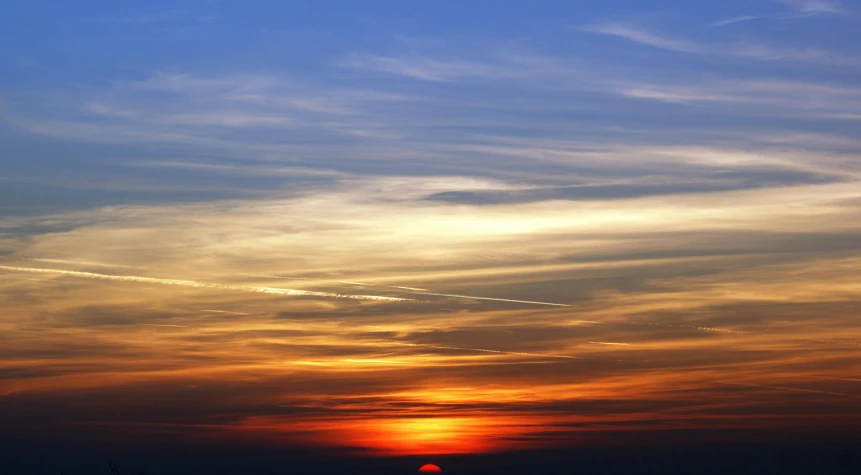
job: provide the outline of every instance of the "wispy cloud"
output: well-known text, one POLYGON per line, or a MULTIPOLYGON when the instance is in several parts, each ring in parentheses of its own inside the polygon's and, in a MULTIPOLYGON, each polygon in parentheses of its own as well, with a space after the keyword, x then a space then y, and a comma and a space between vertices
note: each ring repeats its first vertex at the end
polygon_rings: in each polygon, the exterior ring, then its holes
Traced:
POLYGON ((808 48, 798 49, 778 47, 746 41, 729 45, 726 54, 763 61, 791 61, 848 66, 858 66, 861 62, 855 57, 814 48, 808 48))
POLYGON ((861 90, 854 87, 778 80, 745 81, 729 80, 714 80, 700 85, 680 84, 652 85, 638 84, 618 88, 616 92, 628 97, 674 103, 699 104, 728 104, 738 108, 745 108, 748 104, 752 112, 761 115, 783 115, 794 114, 800 117, 822 118, 854 120, 853 116, 861 113, 861 90))
POLYGON ((149 25, 185 21, 189 21, 197 23, 210 23, 219 17, 211 14, 194 14, 185 10, 168 10, 154 13, 144 13, 135 15, 90 17, 83 20, 90 23, 116 24, 121 25, 149 25))
POLYGON ((793 20, 800 19, 827 14, 840 14, 845 12, 841 2, 837 0, 773 0, 789 7, 793 10, 789 13, 785 13, 754 15, 742 15, 728 18, 714 22, 711 26, 724 26, 754 20, 793 20))
POLYGON ((764 18, 760 16, 742 15, 728 18, 714 22, 711 26, 724 26, 744 22, 755 20, 764 18))
POLYGON ((116 264, 85 261, 74 260, 60 259, 38 258, 32 258, 31 260, 39 262, 66 264, 100 267, 127 268, 132 269, 139 268, 139 267, 116 264))
POLYGON ((392 342, 392 344, 414 347, 420 347, 436 349, 467 351, 487 353, 492 353, 504 355, 521 356, 541 358, 562 359, 571 359, 575 360, 584 358, 573 356, 548 354, 505 351, 480 348, 468 348, 448 346, 427 344, 403 343, 396 343, 392 342))
POLYGON ((86 19, 87 22, 96 23, 119 24, 130 24, 145 25, 167 21, 172 18, 173 15, 164 13, 158 14, 144 14, 133 16, 98 17, 86 19))
POLYGON ((525 73, 522 69, 515 68, 510 65, 474 61, 445 59, 441 60, 418 55, 398 56, 385 56, 369 54, 353 54, 338 62, 340 66, 370 70, 403 76, 426 81, 441 82, 450 82, 467 79, 495 79, 523 77, 525 73))
POLYGON ((838 13, 842 11, 841 2, 838 0, 775 0, 778 2, 789 6, 801 13, 813 14, 826 13, 838 13))
POLYGON ((384 126, 378 117, 379 112, 395 104, 416 102, 417 98, 405 94, 303 83, 285 75, 267 73, 214 75, 157 72, 143 79, 114 81, 112 87, 79 91, 62 99, 54 96, 54 112, 48 118, 27 111, 4 108, 3 118, 18 126, 39 134, 110 143, 167 143, 177 145, 231 149, 247 154, 252 150, 282 152, 295 147, 296 140, 284 139, 292 133, 305 137, 329 137, 329 143, 345 137, 391 137, 393 127, 384 126), (225 134, 228 129, 247 129, 245 133, 225 134))
POLYGON ((619 23, 605 23, 583 28, 583 31, 624 38, 634 42, 666 50, 691 53, 698 53, 705 52, 703 46, 689 40, 667 36, 658 33, 650 32, 638 27, 629 24, 619 23))
MULTIPOLYGON (((644 45, 669 51, 697 54, 704 54, 720 56, 730 56, 765 61, 790 61, 839 65, 856 65, 861 64, 855 57, 813 48, 798 49, 773 46, 747 41, 719 44, 704 43, 686 39, 668 36, 658 33, 649 31, 634 25, 618 23, 607 23, 584 28, 583 31, 623 38, 644 45)), ((736 19, 728 23, 743 21, 753 18, 736 19)))
MULTIPOLYGON (((462 177, 356 177, 322 185, 307 194, 189 205, 131 206, 94 211, 74 229, 29 238, 17 252, 23 256, 60 254, 97 262, 145 263, 152 269, 190 277, 182 280, 3 266, 6 274, 65 276, 33 283, 0 279, 5 337, 3 391, 15 404, 61 397, 73 408, 90 400, 93 388, 110 388, 113 395, 171 392, 192 387, 208 396, 175 400, 183 415, 142 413, 124 397, 113 398, 81 415, 67 409, 66 420, 89 420, 109 414, 166 425, 215 418, 224 431, 272 429, 268 437, 296 436, 297 425, 316 437, 340 431, 320 444, 351 442, 379 451, 392 450, 392 434, 407 434, 421 426, 409 418, 420 412, 428 422, 453 411, 474 415, 470 428, 507 417, 522 417, 529 430, 589 430, 594 437, 623 422, 628 431, 683 421, 691 427, 784 427, 788 418, 750 416, 773 405, 775 386, 792 388, 780 402, 789 414, 804 410, 808 421, 832 429, 833 406, 817 412, 818 402, 844 392, 810 376, 852 377, 858 346, 829 344, 829 340, 858 339, 858 332, 845 324, 858 301, 857 208, 845 203, 861 194, 856 183, 762 187, 741 191, 571 203, 563 200, 481 206, 430 202, 423 197, 443 191, 517 190, 521 183, 462 177), (395 305, 347 305, 342 296, 365 296, 331 291, 295 300, 248 297, 294 295, 293 290, 235 284, 210 284, 205 275, 303 276, 310 289, 329 283, 419 285, 441 289, 442 302, 405 301, 395 305), (500 300, 569 303, 577 308, 457 302, 474 294, 501 296, 500 300), (234 396, 237 378, 253 379, 255 390, 234 396), (773 314, 792 320, 788 326, 772 325, 773 314), (573 404, 582 410, 564 422, 573 404), (369 443, 371 426, 383 431, 369 443), (280 421, 259 419, 287 413, 280 421), (811 324, 808 314, 824 315, 811 324)), ((761 154, 673 147, 641 148, 601 152, 594 164, 620 161, 622 168, 661 157, 670 168, 690 171, 699 159, 725 172, 777 162, 788 152, 761 154)), ((579 148, 571 143, 530 142, 521 139, 523 157, 579 148)), ((47 426, 57 415, 39 413, 19 424, 47 426)), ((451 424, 424 431, 451 436, 451 424)), ((427 450, 408 444, 396 450, 427 450)))

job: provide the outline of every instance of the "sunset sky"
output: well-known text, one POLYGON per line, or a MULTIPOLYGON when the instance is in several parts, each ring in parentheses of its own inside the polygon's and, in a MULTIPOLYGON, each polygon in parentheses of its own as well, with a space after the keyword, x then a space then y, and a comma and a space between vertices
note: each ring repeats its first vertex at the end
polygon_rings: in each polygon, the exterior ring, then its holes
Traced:
POLYGON ((47 446, 151 447, 244 445, 365 457, 471 455, 525 450, 850 437, 861 430, 861 4, 853 0, 490 2, 155 0, 146 2, 10 0, 0 15, 0 420, 4 438, 47 446))

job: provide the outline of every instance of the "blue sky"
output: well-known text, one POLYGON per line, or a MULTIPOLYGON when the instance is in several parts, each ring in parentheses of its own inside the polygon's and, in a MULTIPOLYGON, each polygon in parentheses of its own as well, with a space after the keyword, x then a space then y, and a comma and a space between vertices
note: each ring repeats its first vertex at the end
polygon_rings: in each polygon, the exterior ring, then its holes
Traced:
MULTIPOLYGON (((683 142, 759 148, 798 134, 823 138, 791 146, 840 151, 831 135, 850 141, 859 118, 857 84, 859 7, 856 3, 819 0, 747 2, 546 2, 528 5, 523 2, 317 2, 306 4, 270 1, 104 2, 15 2, 0 22, 3 139, 10 145, 1 160, 10 173, 18 177, 78 174, 92 182, 107 173, 125 184, 131 174, 148 183, 169 179, 153 163, 164 161, 219 163, 232 160, 279 161, 369 173, 449 173, 474 159, 448 146, 493 143, 498 138, 544 140, 579 138, 597 144, 683 142), (130 162, 151 164, 131 170, 118 168, 130 162), (383 159, 399 153, 414 156, 415 160, 383 159)), ((493 173, 477 162, 469 174, 493 173)), ((216 176, 202 179, 220 189, 216 176)))

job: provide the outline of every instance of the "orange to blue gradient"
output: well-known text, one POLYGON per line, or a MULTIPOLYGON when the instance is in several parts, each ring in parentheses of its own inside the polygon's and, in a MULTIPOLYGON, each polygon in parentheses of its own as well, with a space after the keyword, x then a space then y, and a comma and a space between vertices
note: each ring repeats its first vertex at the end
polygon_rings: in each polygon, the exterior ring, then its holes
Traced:
POLYGON ((835 1, 706 2, 668 7, 666 2, 540 2, 540 9, 500 5, 491 12, 471 0, 454 6, 294 6, 289 2, 148 2, 147 6, 102 5, 79 9, 39 0, 0 20, 3 76, 0 80, 0 388, 0 426, 27 440, 46 441, 64 437, 92 444, 248 444, 382 457, 493 453, 528 449, 809 437, 858 433, 861 428, 861 166, 858 4, 835 1))

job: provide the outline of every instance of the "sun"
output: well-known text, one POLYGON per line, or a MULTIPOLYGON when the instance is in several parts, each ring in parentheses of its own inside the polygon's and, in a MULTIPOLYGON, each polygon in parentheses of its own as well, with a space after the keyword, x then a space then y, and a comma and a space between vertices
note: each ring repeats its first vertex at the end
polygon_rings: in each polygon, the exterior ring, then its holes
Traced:
POLYGON ((436 465, 432 464, 426 464, 419 468, 418 472, 421 473, 442 473, 442 469, 436 465))

